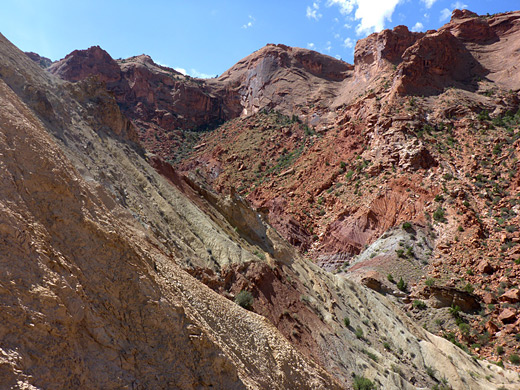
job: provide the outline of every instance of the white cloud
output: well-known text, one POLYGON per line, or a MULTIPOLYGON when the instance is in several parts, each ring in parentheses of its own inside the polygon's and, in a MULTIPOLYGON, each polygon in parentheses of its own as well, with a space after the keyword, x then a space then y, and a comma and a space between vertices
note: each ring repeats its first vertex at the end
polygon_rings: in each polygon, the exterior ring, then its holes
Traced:
POLYGON ((214 74, 208 74, 200 72, 195 69, 191 68, 190 71, 190 76, 197 78, 207 79, 212 78, 217 76, 214 74))
POLYGON ((334 35, 335 40, 336 39, 341 39, 340 34, 336 33, 334 35))
POLYGON ((350 48, 354 47, 355 42, 350 38, 349 37, 344 40, 343 45, 346 48, 350 48))
POLYGON ((248 18, 249 16, 249 21, 241 27, 244 29, 247 29, 253 26, 253 25, 256 20, 253 16, 249 15, 248 18))
POLYGON ((332 48, 331 42, 329 41, 327 41, 326 46, 324 50, 328 52, 330 52, 332 48))
POLYGON ((311 6, 307 6, 306 11, 306 17, 309 19, 319 20, 322 16, 322 14, 318 12, 319 10, 319 1, 317 1, 312 4, 312 8, 311 6))
POLYGON ((339 60, 340 60, 343 58, 339 55, 337 53, 334 57, 339 60))
POLYGON ((445 21, 449 19, 451 17, 452 11, 451 12, 448 8, 444 8, 441 12, 440 19, 440 21, 445 21))
POLYGON ((445 8, 441 11, 440 20, 440 21, 444 21, 448 20, 451 16, 453 10, 458 9, 465 9, 469 6, 460 1, 456 1, 456 2, 451 4, 451 10, 447 8, 445 8))
POLYGON ((437 0, 421 0, 425 5, 427 9, 430 9, 437 0))
POLYGON ((340 13, 348 18, 351 13, 355 11, 354 16, 355 20, 359 20, 359 23, 356 27, 356 33, 359 35, 367 35, 373 32, 380 31, 385 28, 385 21, 391 21, 392 15, 397 5, 405 0, 327 0, 327 7, 335 6, 339 7, 340 13))
POLYGON ((313 50, 315 50, 316 47, 314 43, 307 43, 307 48, 313 50))
POLYGON ((333 5, 337 5, 340 9, 340 11, 343 15, 347 15, 351 13, 353 10, 354 6, 357 2, 359 0, 328 0, 327 5, 329 7, 333 5))
POLYGON ((424 26, 421 22, 417 22, 412 28, 411 30, 415 32, 423 31, 424 30, 424 26))
POLYGON ((456 1, 456 2, 452 4, 452 8, 455 9, 465 9, 469 6, 465 4, 464 4, 460 1, 456 1))
POLYGON ((188 75, 192 77, 199 78, 207 79, 208 78, 212 78, 216 76, 217 75, 212 75, 200 72, 193 68, 191 68, 189 72, 184 68, 179 67, 175 67, 174 70, 186 76, 188 75))

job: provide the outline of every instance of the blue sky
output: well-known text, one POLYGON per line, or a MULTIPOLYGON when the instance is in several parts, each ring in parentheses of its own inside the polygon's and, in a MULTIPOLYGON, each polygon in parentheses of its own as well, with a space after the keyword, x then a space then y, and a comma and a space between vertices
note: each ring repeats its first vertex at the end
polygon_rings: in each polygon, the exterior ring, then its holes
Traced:
POLYGON ((353 54, 355 42, 373 32, 403 24, 417 31, 435 29, 448 22, 453 8, 467 8, 480 14, 502 12, 520 9, 519 0, 310 0, 265 0, 260 2, 247 0, 151 0, 147 1, 97 0, 84 1, 58 0, 2 0, 2 10, 0 16, 0 32, 24 51, 33 51, 56 61, 75 49, 84 49, 98 44, 117 59, 145 53, 161 64, 184 70, 193 76, 204 77, 220 74, 244 57, 268 43, 281 43, 293 46, 309 48, 353 63, 353 54))

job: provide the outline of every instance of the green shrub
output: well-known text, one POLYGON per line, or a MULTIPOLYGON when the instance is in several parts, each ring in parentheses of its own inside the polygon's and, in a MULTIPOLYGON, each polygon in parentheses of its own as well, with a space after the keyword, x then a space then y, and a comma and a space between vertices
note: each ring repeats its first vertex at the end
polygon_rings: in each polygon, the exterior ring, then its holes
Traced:
POLYGON ((500 346, 497 346, 496 350, 497 354, 502 355, 504 353, 504 349, 503 347, 499 345, 500 346))
POLYGON ((520 363, 520 357, 516 354, 511 354, 509 358, 510 362, 515 365, 519 365, 520 363))
POLYGON ((356 338, 361 339, 363 339, 363 330, 358 326, 355 331, 355 334, 356 338))
POLYGON ((407 285, 404 281, 402 276, 397 284, 397 288, 401 291, 405 292, 407 289, 407 285))
POLYGON ((490 120, 489 112, 486 110, 482 110, 478 115, 478 119, 481 121, 488 120, 490 120))
POLYGON ((346 327, 350 327, 350 319, 347 317, 345 317, 343 321, 344 321, 344 324, 346 327))
POLYGON ((402 224, 402 228, 406 231, 410 231, 413 230, 412 225, 410 222, 405 222, 402 224))
POLYGON ((376 362, 378 361, 378 358, 376 354, 375 356, 375 354, 364 349, 361 351, 364 352, 368 357, 376 362))
POLYGON ((412 304, 413 307, 416 308, 423 310, 427 308, 427 307, 426 303, 420 300, 414 300, 412 304))
POLYGON ((244 308, 249 310, 251 307, 253 302, 253 298, 252 294, 248 291, 242 290, 236 295, 235 300, 234 298, 235 303, 244 308))
POLYGON ((433 213, 433 217, 435 221, 442 222, 446 222, 445 214, 445 210, 441 207, 439 206, 435 212, 433 213))
POLYGON ((367 378, 366 378, 362 376, 355 376, 354 378, 353 389, 356 390, 375 390, 376 388, 375 384, 367 378))
POLYGON ((470 327, 469 324, 461 322, 458 326, 460 331, 464 336, 468 336, 470 331, 470 327))
POLYGON ((435 196, 434 201, 437 202, 442 202, 444 201, 444 197, 441 195, 439 194, 435 196))
POLYGON ((460 307, 456 305, 452 305, 449 309, 449 312, 453 317, 458 318, 460 314, 461 309, 460 308, 460 307))
POLYGON ((387 277, 388 281, 395 284, 395 281, 392 275, 393 274, 388 274, 387 277))
POLYGON ((425 283, 426 285, 430 287, 433 286, 434 286, 435 282, 435 279, 431 278, 430 278, 426 280, 425 283))

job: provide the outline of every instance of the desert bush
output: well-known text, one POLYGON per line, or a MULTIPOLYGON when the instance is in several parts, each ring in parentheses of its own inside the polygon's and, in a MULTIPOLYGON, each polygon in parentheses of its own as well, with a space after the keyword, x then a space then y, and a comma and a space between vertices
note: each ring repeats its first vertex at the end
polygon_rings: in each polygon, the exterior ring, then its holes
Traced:
POLYGON ((433 213, 433 217, 435 221, 442 222, 446 222, 445 214, 445 210, 441 207, 438 207, 436 211, 433 213))
POLYGON ((426 285, 430 287, 434 285, 435 283, 435 279, 431 278, 430 278, 426 280, 425 283, 426 285))
POLYGON ((511 354, 509 358, 510 362, 515 365, 519 365, 520 363, 520 357, 516 354, 511 354))
POLYGON ((235 303, 244 308, 249 310, 251 307, 253 302, 253 298, 252 294, 248 291, 242 290, 236 295, 235 300, 234 298, 235 303))
POLYGON ((367 378, 366 378, 362 376, 355 376, 353 386, 354 390, 375 390, 376 388, 375 384, 367 378))
POLYGON ((426 303, 420 300, 414 300, 412 304, 413 307, 416 308, 420 309, 422 310, 427 308, 427 307, 426 303))
POLYGON ((407 284, 404 281, 402 277, 401 277, 398 283, 397 284, 397 288, 401 291, 405 292, 407 288, 407 284))

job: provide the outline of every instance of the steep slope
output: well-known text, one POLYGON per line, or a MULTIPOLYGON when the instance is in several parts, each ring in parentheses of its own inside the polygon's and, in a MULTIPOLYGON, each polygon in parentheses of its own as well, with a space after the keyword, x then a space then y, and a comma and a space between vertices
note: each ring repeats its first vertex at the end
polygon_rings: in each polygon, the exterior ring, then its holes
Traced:
MULTIPOLYGON (((294 350, 272 325, 260 317, 213 293, 181 270, 175 263, 176 255, 167 252, 139 217, 122 208, 114 199, 106 182, 102 186, 93 178, 98 172, 85 170, 79 161, 87 159, 108 171, 133 167, 134 172, 147 165, 133 150, 109 133, 95 133, 81 115, 80 105, 64 84, 47 76, 2 37, 0 70, 3 80, 0 86, 1 108, 2 220, 2 269, 0 282, 2 298, 2 361, 1 382, 10 386, 37 388, 59 387, 118 388, 124 387, 145 388, 285 388, 294 386, 304 388, 338 388, 330 375, 294 350), (66 131, 53 121, 40 121, 12 90, 18 91, 31 105, 34 90, 43 93, 44 86, 53 110, 38 113, 43 118, 67 108, 75 123, 66 131), (110 155, 111 145, 126 149, 126 166, 100 159, 110 155), (76 169, 60 148, 75 159, 76 169), (74 150, 80 147, 88 149, 80 155, 74 150), (52 138, 48 132, 63 138, 52 138), (28 84, 17 84, 26 79, 28 84)), ((189 220, 188 225, 200 222, 213 231, 212 222, 185 199, 184 206, 199 215, 199 221, 189 220)), ((146 168, 140 173, 148 186, 160 177, 149 168, 150 178, 145 180, 146 168)), ((165 183, 172 195, 177 192, 165 183)), ((172 199, 172 206, 183 208, 172 199)), ((96 99, 101 109, 104 102, 96 99)), ((179 193, 177 202, 184 202, 179 193)), ((133 181, 139 185, 139 176, 133 181)))
MULTIPOLYGON (((187 315, 235 367, 240 382, 254 388, 293 387, 318 374, 310 387, 329 386, 336 380, 348 388, 361 375, 388 389, 421 388, 448 383, 454 388, 485 389, 518 385, 517 374, 472 358, 450 342, 429 333, 417 324, 422 324, 459 345, 493 358, 496 336, 510 354, 517 331, 515 289, 506 292, 481 314, 488 323, 471 313, 473 299, 478 307, 487 287, 513 287, 518 278, 513 231, 503 237, 495 226, 514 226, 517 216, 502 209, 516 200, 515 152, 506 147, 517 142, 517 118, 507 112, 518 110, 517 94, 496 89, 491 79, 466 78, 448 66, 423 61, 437 49, 476 57, 476 52, 490 44, 457 38, 456 27, 478 17, 465 12, 455 15, 448 31, 415 34, 401 27, 375 35, 358 44, 356 69, 303 50, 270 45, 249 57, 221 77, 241 93, 219 96, 247 96, 236 107, 258 113, 230 121, 201 140, 190 159, 183 164, 185 178, 154 155, 147 158, 171 183, 157 175, 140 156, 146 154, 126 139, 136 140, 134 127, 120 114, 114 100, 95 79, 63 84, 32 66, 13 51, 2 57, 18 63, 0 67, 0 74, 44 122, 70 160, 86 180, 106 188, 119 218, 139 221, 146 244, 142 252, 157 254, 148 266, 166 296, 179 294, 187 315), (233 300, 243 289, 253 294, 252 310, 268 319, 277 329, 258 317, 231 306, 179 271, 171 259, 219 294, 233 300), (332 275, 303 259, 263 220, 265 216, 288 241, 319 260, 321 265, 340 274, 332 275), (412 293, 398 291, 386 275, 390 263, 408 283, 412 293), (318 93, 309 95, 320 107, 307 106, 306 91, 321 84, 327 92, 321 106, 318 93), (278 94, 276 85, 295 89, 295 100, 302 99, 292 110, 288 95, 278 94), (491 277, 483 279, 466 271, 493 254, 481 268, 491 277), (415 83, 423 86, 427 98, 406 95, 415 83), (499 174, 489 162, 494 155, 511 173, 499 174), (427 79, 408 72, 422 62, 427 79), (468 281, 476 284, 476 296, 460 290, 468 281), (389 296, 384 296, 349 281, 350 277, 389 296), (278 360, 279 350, 261 355, 275 343, 285 351, 278 360), (235 193, 235 189, 257 207, 255 212, 235 193), (470 149, 487 160, 479 166, 481 159, 470 157, 470 149), (259 340, 251 341, 244 335, 260 332, 259 340), (284 109, 288 116, 264 108, 284 109), (486 208, 490 216, 479 215, 479 208, 486 208), (253 351, 246 356, 241 342, 253 351), (455 310, 460 302, 466 313, 455 310), (319 365, 335 376, 333 380, 319 365), (235 322, 235 315, 246 322, 235 322)), ((507 39, 515 40, 516 13, 483 19, 488 26, 509 26, 507 39)), ((156 66, 143 56, 129 61, 147 69, 156 66)), ((154 95, 145 87, 139 87, 141 99, 154 95)), ((487 78, 504 70, 506 65, 498 63, 487 78)), ((493 27, 499 41, 506 36, 499 27, 493 27)), ((206 82, 218 88, 219 79, 206 82)), ((163 87, 160 79, 152 91, 163 87)), ((235 377, 231 366, 227 378, 235 377)))

